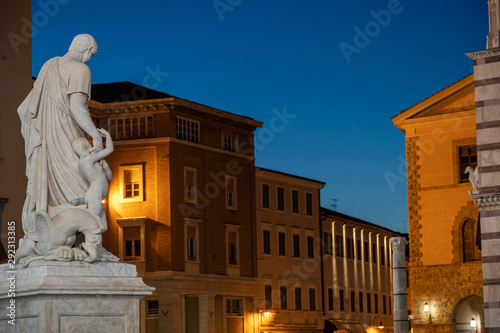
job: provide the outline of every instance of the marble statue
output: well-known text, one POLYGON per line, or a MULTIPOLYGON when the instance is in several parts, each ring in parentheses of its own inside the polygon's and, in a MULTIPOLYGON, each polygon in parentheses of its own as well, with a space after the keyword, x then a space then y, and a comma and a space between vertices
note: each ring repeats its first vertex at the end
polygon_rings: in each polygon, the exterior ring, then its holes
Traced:
POLYGON ((465 173, 469 173, 469 180, 473 187, 473 191, 476 192, 477 192, 479 187, 479 183, 478 168, 472 169, 472 167, 471 166, 467 166, 466 170, 465 168, 465 173))
POLYGON ((97 51, 97 45, 93 37, 87 34, 81 34, 74 38, 65 56, 50 59, 43 66, 30 93, 17 109, 22 123, 21 131, 25 140, 26 170, 28 181, 26 196, 22 214, 22 224, 25 235, 16 252, 16 262, 27 264, 34 260, 80 260, 88 262, 101 261, 118 261, 118 259, 102 247, 102 234, 107 228, 102 200, 106 197, 108 190, 108 182, 112 177, 111 169, 103 159, 113 151, 113 145, 108 132, 96 128, 90 116, 88 108, 91 86, 91 73, 86 63, 97 51), (103 149, 102 136, 106 137, 106 148, 103 149), (86 138, 88 134, 92 139, 92 147, 86 138))

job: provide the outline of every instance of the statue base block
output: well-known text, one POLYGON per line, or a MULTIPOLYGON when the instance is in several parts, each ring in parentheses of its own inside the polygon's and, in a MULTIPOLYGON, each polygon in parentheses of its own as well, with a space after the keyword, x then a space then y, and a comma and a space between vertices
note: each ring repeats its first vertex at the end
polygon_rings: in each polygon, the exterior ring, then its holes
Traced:
POLYGON ((85 332, 95 333, 100 332, 113 333, 140 332, 140 298, 151 294, 154 289, 144 284, 142 278, 137 277, 136 266, 128 264, 105 262, 88 263, 82 262, 34 261, 26 269, 19 266, 13 268, 7 264, 0 266, 0 332, 70 332, 74 333, 85 332))

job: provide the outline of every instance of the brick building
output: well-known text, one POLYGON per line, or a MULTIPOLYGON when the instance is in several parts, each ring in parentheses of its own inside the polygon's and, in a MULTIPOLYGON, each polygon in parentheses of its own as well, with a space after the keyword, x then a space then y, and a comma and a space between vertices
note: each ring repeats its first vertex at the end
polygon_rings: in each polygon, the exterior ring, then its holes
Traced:
POLYGON ((89 105, 93 118, 98 125, 107 129, 114 139, 115 151, 106 159, 114 174, 108 197, 105 202, 109 228, 103 236, 104 245, 124 262, 135 264, 145 283, 156 288, 154 295, 144 300, 143 329, 152 332, 255 332, 254 308, 257 296, 257 273, 255 219, 255 176, 253 142, 253 131, 262 124, 250 118, 240 116, 178 98, 126 82, 94 85, 92 89, 92 100, 89 105), (123 101, 124 96, 134 96, 134 88, 136 96, 142 96, 131 101, 123 101))
POLYGON ((406 144, 410 253, 410 285, 412 292, 410 308, 414 317, 412 324, 415 332, 457 332, 470 329, 470 322, 473 317, 481 328, 484 323, 481 254, 476 245, 478 211, 473 200, 468 197, 468 191, 473 189, 465 172, 466 166, 477 167, 474 76, 471 74, 396 115, 392 119, 396 127, 405 133, 406 144))
POLYGON ((262 168, 256 168, 257 248, 259 291, 259 327, 261 331, 274 332, 318 332, 322 332, 323 325, 321 296, 322 286, 319 219, 320 215, 320 190, 326 183, 314 180, 262 168))

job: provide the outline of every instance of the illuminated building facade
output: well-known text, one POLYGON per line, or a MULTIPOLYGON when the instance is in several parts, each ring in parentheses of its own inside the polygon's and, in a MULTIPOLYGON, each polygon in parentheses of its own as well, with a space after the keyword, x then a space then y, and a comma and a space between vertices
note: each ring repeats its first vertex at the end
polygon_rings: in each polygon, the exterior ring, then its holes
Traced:
POLYGON ((255 219, 255 176, 253 142, 253 131, 262 124, 250 118, 240 116, 181 99, 126 82, 95 85, 92 89, 91 113, 97 125, 108 130, 114 139, 115 151, 106 159, 114 175, 105 204, 109 228, 103 236, 105 247, 126 263, 135 264, 145 283, 156 288, 154 295, 144 300, 142 330, 148 332, 254 332, 256 320, 254 315, 257 296, 257 273, 255 219), (134 96, 134 88, 136 96, 142 96, 132 101, 124 100, 128 96, 134 96))
POLYGON ((321 250, 324 269, 324 283, 322 299, 324 307, 325 319, 331 322, 339 329, 344 329, 349 332, 393 332, 392 257, 392 251, 390 241, 391 237, 401 237, 398 233, 388 229, 326 208, 321 208, 322 246, 321 250))
POLYGON ((470 322, 473 317, 480 328, 484 325, 482 269, 481 253, 476 244, 478 212, 473 200, 468 197, 468 191, 473 189, 464 170, 470 165, 474 169, 477 165, 475 101, 474 90, 474 76, 471 74, 429 97, 392 118, 394 125, 406 134, 406 151, 409 221, 410 261, 409 276, 412 295, 410 307, 413 317, 412 325, 414 332, 458 332, 470 329, 470 322))
POLYGON ((317 332, 312 330, 324 328, 321 299, 322 287, 319 220, 320 216, 320 190, 326 183, 262 168, 256 168, 257 242, 258 275, 259 281, 259 331, 276 332, 317 332))

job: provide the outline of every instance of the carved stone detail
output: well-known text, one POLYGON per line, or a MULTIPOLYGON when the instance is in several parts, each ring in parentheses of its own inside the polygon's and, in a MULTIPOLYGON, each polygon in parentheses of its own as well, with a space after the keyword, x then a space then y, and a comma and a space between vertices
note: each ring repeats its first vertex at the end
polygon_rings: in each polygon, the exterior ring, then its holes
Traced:
POLYGON ((407 240, 403 237, 393 237, 395 238, 391 238, 391 242, 392 248, 393 253, 398 253, 402 252, 405 253, 406 245, 408 244, 407 240))
POLYGON ((469 197, 475 200, 476 204, 480 211, 496 210, 500 209, 500 192, 494 192, 496 193, 484 194, 473 194, 469 195, 469 197))
POLYGON ((408 198, 409 224, 409 238, 411 263, 418 266, 422 265, 421 258, 421 241, 420 232, 421 226, 420 221, 419 190, 420 192, 419 176, 418 172, 419 168, 418 163, 418 153, 417 138, 408 138, 406 142, 407 160, 407 176, 408 198))

